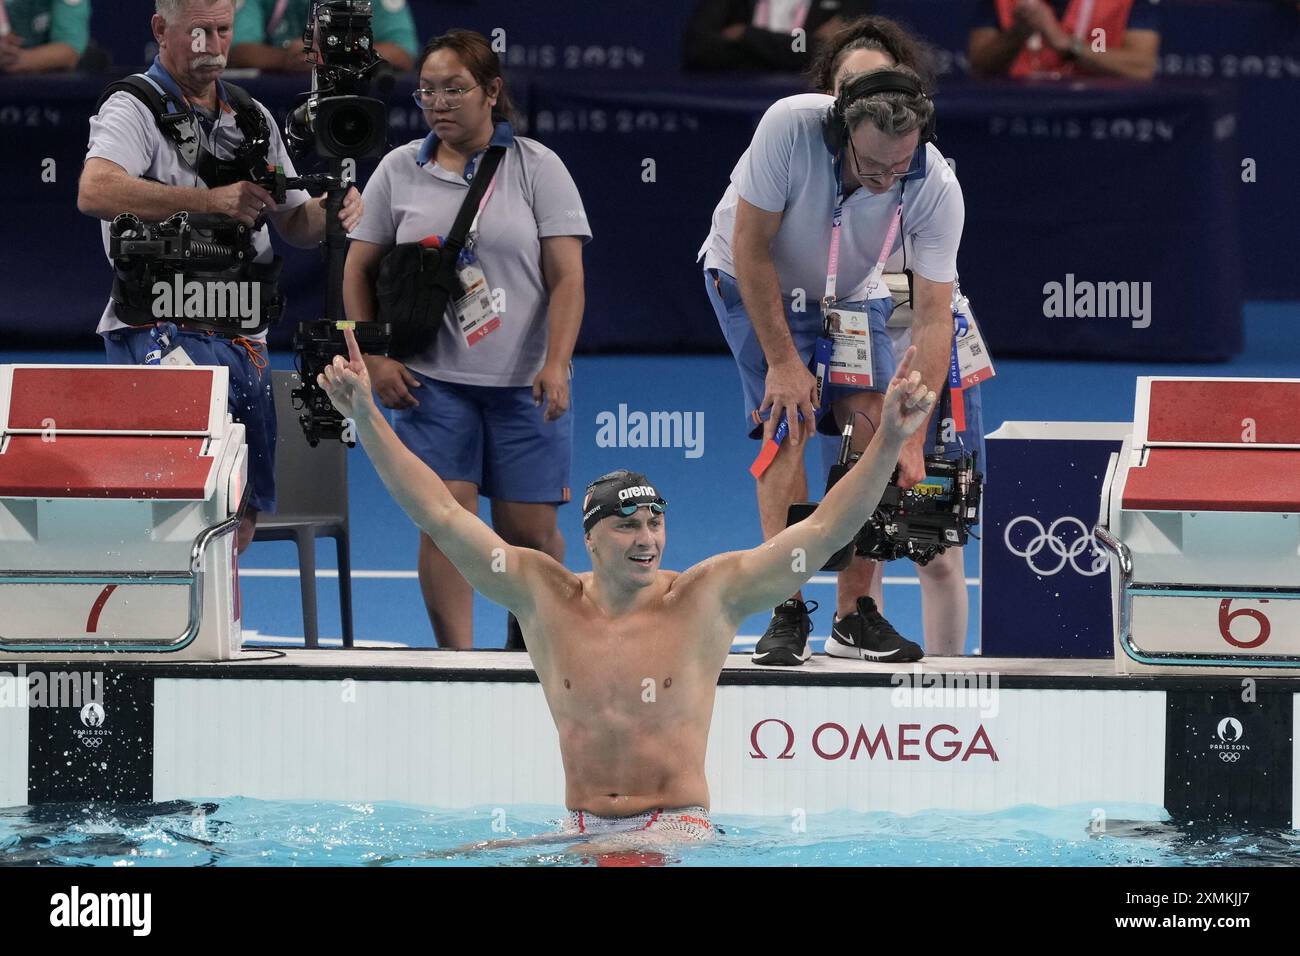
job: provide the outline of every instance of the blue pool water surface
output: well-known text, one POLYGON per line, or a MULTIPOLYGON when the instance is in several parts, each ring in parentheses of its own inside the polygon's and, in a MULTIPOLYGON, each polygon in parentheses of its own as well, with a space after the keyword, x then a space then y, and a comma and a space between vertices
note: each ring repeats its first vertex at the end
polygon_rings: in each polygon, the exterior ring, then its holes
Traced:
POLYGON ((1274 829, 1196 829, 1170 824, 1160 808, 1108 806, 1103 820, 1091 805, 1055 808, 1024 806, 993 813, 927 811, 911 815, 841 812, 784 818, 721 815, 714 820, 725 832, 713 842, 669 852, 594 859, 558 843, 503 849, 454 851, 487 840, 536 836, 553 830, 562 814, 559 807, 525 806, 448 811, 392 804, 230 799, 133 806, 48 805, 0 810, 0 863, 23 865, 172 866, 408 866, 591 865, 595 864, 708 866, 1271 866, 1300 864, 1300 833, 1274 829))

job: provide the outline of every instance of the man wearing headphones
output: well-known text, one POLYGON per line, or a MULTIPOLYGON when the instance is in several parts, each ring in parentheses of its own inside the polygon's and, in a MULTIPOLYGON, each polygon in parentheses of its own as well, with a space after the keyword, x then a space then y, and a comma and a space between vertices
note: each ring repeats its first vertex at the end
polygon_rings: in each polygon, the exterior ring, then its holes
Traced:
MULTIPOLYGON (((836 434, 852 418, 855 451, 866 446, 879 422, 883 396, 895 358, 885 325, 893 302, 883 276, 885 263, 906 237, 913 282, 915 364, 928 388, 940 393, 947 378, 953 343, 952 297, 958 247, 964 222, 964 202, 957 180, 933 142, 934 106, 915 71, 901 66, 858 74, 841 84, 839 97, 805 93, 779 100, 764 115, 713 216, 711 232, 702 249, 707 292, 740 371, 749 436, 779 442, 783 423, 789 431, 776 456, 756 476, 763 539, 770 540, 785 527, 789 505, 808 498, 803 442, 817 431, 836 434)), ((837 612, 827 650, 835 655, 893 663, 919 660, 922 648, 901 636, 883 619, 868 596, 871 566, 856 556, 838 579, 837 612)), ((799 665, 809 658, 810 608, 798 592, 778 607, 752 658, 758 664, 799 665)), ((899 460, 899 484, 906 489, 924 478, 925 427, 908 439, 899 460)))

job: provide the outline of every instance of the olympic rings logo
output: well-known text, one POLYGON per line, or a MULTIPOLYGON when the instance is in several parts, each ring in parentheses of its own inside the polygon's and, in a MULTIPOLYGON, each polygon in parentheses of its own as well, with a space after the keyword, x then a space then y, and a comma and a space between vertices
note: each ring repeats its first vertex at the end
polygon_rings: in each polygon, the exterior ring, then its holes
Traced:
POLYGON ((1234 752, 1220 752, 1219 756, 1222 761, 1230 763, 1234 763, 1238 761, 1241 755, 1240 752, 1232 751, 1234 752))
POLYGON ((1014 555, 1024 558, 1031 571, 1042 577, 1055 575, 1064 569, 1067 563, 1080 575, 1089 577, 1099 575, 1109 568, 1109 556, 1098 548, 1091 532, 1081 520, 1072 516, 1065 516, 1057 519, 1047 528, 1035 517, 1023 515, 1010 520, 1004 528, 1004 541, 1008 550, 1014 555), (1012 531, 1023 522, 1035 529, 1035 534, 1023 548, 1016 547, 1012 542, 1012 531), (1053 566, 1045 568, 1038 565, 1035 559, 1046 548, 1057 560, 1053 566), (1077 526, 1079 536, 1068 543, 1063 535, 1058 534, 1058 528, 1077 526), (1091 553, 1091 563, 1082 568, 1077 560, 1080 556, 1091 553))

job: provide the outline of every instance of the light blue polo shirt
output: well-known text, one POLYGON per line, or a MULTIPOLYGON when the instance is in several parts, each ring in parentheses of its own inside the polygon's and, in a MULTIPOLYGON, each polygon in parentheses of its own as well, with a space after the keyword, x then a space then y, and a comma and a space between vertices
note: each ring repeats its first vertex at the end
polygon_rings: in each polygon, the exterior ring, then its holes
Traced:
MULTIPOLYGON (((495 173, 493 188, 479 221, 475 251, 489 286, 504 296, 501 327, 472 347, 466 346, 450 306, 431 348, 404 364, 433 379, 464 384, 515 387, 531 385, 546 360, 548 333, 546 318, 549 296, 542 271, 541 239, 554 236, 576 236, 587 242, 592 236, 575 182, 556 153, 535 140, 514 135, 508 123, 498 123, 491 143, 508 147, 495 173)), ((441 168, 436 161, 437 137, 431 133, 423 140, 416 140, 394 150, 382 160, 364 188, 365 216, 350 238, 386 247, 449 233, 484 153, 471 157, 463 175, 441 168)))
MULTIPOLYGON (((771 249, 783 296, 788 300, 801 288, 809 308, 814 308, 824 295, 832 219, 838 185, 834 160, 822 133, 822 121, 834 98, 824 94, 800 94, 779 100, 766 111, 749 146, 732 171, 731 183, 713 215, 710 234, 699 251, 706 269, 720 269, 735 276, 731 245, 738 197, 765 211, 783 211, 783 219, 771 249)), ((936 146, 927 144, 923 164, 906 180, 902 227, 891 252, 902 249, 905 237, 909 269, 933 282, 949 282, 956 276, 956 258, 964 223, 964 202, 959 184, 936 146)), ((844 202, 837 291, 841 301, 856 301, 866 297, 867 279, 877 260, 904 187, 898 182, 878 196, 861 187, 844 202)), ((870 297, 888 297, 888 291, 881 282, 870 297)))

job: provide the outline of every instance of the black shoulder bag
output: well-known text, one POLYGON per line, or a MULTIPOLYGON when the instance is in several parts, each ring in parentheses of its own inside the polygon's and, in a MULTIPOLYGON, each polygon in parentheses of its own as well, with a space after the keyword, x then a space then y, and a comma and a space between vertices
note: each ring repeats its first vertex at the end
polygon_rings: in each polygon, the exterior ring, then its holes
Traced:
POLYGON ((441 248, 427 248, 418 243, 399 243, 381 259, 377 288, 378 321, 392 325, 392 337, 388 355, 400 359, 424 352, 432 343, 443 318, 448 303, 464 293, 455 267, 482 197, 488 187, 506 150, 503 145, 489 148, 461 206, 451 231, 441 248))

